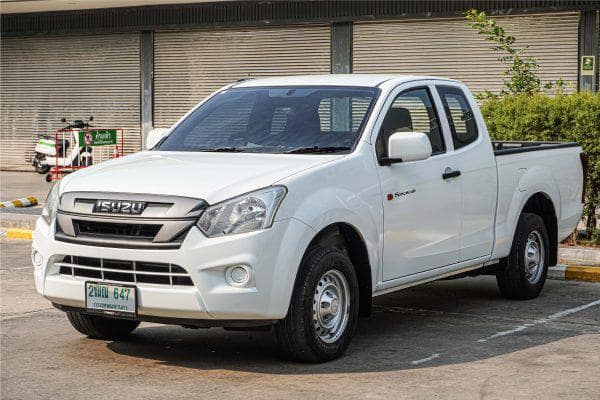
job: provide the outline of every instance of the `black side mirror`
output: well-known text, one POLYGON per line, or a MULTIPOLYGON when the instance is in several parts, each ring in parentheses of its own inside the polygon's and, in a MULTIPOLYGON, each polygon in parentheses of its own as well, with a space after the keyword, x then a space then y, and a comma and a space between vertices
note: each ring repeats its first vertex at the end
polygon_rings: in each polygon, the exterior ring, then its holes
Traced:
POLYGON ((65 117, 62 117, 60 121, 63 123, 65 123, 67 121, 65 117))
POLYGON ((94 117, 92 116, 90 116, 89 119, 89 121, 93 121, 94 117))

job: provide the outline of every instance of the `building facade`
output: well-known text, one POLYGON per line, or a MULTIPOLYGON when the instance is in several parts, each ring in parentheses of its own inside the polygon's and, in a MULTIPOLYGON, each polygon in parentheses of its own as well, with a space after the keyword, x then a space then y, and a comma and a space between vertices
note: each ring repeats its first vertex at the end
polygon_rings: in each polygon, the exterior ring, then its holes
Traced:
POLYGON ((517 47, 528 46, 527 54, 535 57, 540 64, 539 75, 543 82, 563 80, 569 90, 598 90, 599 20, 600 1, 310 1, 260 2, 234 1, 152 5, 123 8, 2 13, 0 89, 0 167, 4 169, 27 169, 37 133, 52 132, 61 126, 60 118, 83 119, 92 114, 98 125, 124 128, 127 153, 142 148, 145 134, 154 127, 168 127, 212 91, 241 78, 284 75, 342 73, 385 73, 438 75, 461 79, 474 91, 499 91, 502 86, 502 65, 486 41, 467 25, 463 13, 471 7, 486 11, 518 39, 517 47), (581 73, 582 56, 594 56, 596 65, 593 74, 581 73))

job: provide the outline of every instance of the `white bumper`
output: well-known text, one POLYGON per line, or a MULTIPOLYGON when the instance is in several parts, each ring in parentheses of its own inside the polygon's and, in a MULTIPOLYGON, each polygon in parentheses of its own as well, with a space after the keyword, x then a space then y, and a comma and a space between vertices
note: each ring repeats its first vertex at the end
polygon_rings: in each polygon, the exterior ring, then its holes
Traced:
POLYGON ((304 251, 315 233, 309 226, 293 218, 277 221, 268 229, 251 233, 215 238, 206 238, 195 226, 191 229, 180 248, 176 250, 127 249, 78 245, 54 240, 54 226, 48 226, 40 217, 33 235, 32 250, 41 253, 43 260, 40 266, 35 266, 35 282, 37 291, 52 302, 67 306, 85 308, 85 281, 94 279, 59 274, 59 266, 54 265, 68 255, 119 260, 168 263, 179 265, 189 273, 194 286, 177 286, 137 283, 138 311, 139 316, 151 316, 167 318, 236 320, 281 319, 286 315, 297 270, 304 251), (242 288, 229 285, 225 278, 225 270, 230 266, 240 264, 250 266, 254 274, 254 285, 242 288))

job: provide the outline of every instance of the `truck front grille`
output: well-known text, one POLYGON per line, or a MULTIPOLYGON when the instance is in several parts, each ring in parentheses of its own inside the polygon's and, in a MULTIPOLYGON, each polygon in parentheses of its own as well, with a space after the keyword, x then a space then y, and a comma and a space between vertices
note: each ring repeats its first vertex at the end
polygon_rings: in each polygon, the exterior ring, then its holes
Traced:
POLYGON ((89 246, 137 249, 179 249, 188 233, 195 224, 207 205, 206 201, 197 198, 151 194, 87 192, 66 192, 61 195, 61 203, 56 215, 56 228, 54 238, 58 241, 89 246), (118 206, 115 212, 96 211, 96 203, 105 201, 116 204, 141 203, 145 205, 138 214, 123 212, 118 206))
POLYGON ((56 263, 59 267, 59 274, 87 278, 109 281, 129 283, 146 283, 168 285, 173 285, 194 286, 187 272, 181 267, 173 264, 138 261, 132 261, 74 256, 66 255, 61 262, 56 263))
POLYGON ((120 223, 113 223, 88 220, 73 220, 77 234, 78 235, 90 235, 101 236, 118 237, 126 239, 139 239, 152 241, 161 229, 162 225, 156 224, 142 224, 120 223))

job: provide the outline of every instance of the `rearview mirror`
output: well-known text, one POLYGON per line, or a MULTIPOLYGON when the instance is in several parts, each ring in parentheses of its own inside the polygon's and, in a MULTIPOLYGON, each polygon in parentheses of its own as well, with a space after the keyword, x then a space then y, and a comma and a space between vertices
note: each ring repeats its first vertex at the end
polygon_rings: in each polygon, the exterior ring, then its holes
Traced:
POLYGON ((388 138, 388 156, 381 161, 385 165, 401 162, 407 162, 423 160, 429 158, 432 153, 432 149, 430 141, 426 134, 419 132, 395 132, 388 138))
POLYGON ((169 130, 168 128, 158 128, 151 130, 148 134, 146 138, 145 146, 145 150, 151 149, 166 135, 169 130))

